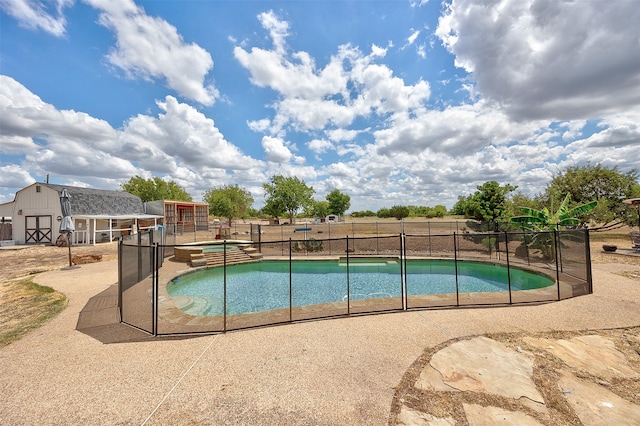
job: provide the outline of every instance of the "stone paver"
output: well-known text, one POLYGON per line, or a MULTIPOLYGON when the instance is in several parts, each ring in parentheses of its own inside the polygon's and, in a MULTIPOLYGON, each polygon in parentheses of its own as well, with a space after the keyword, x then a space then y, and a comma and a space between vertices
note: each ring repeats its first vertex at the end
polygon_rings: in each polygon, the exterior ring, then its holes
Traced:
POLYGON ((411 409, 405 406, 403 406, 398 417, 398 421, 397 425, 406 426, 455 426, 456 424, 455 420, 451 417, 438 418, 438 417, 425 413, 411 409))
POLYGON ((526 351, 518 352, 492 339, 484 337, 477 337, 472 339, 457 342, 438 352, 433 356, 430 362, 431 366, 442 374, 442 380, 445 384, 461 391, 485 392, 516 399, 523 396, 539 403, 544 403, 544 399, 537 389, 532 379, 534 356, 526 351))
POLYGON ((586 426, 609 425, 640 425, 640 406, 634 404, 616 395, 600 385, 580 379, 568 372, 563 371, 559 382, 559 386, 565 397, 569 402, 582 423, 586 426))
MULTIPOLYGON (((433 354, 428 364, 424 366, 414 386, 418 389, 431 392, 451 392, 464 391, 479 394, 493 394, 517 400, 525 407, 534 409, 550 422, 548 412, 544 407, 545 401, 533 381, 533 371, 534 355, 517 347, 513 349, 488 337, 476 337, 472 339, 457 341, 433 354)), ((568 339, 555 339, 524 337, 522 341, 552 354, 565 361, 567 367, 559 371, 560 377, 557 383, 560 391, 584 425, 640 425, 640 406, 622 398, 597 383, 577 378, 569 369, 588 372, 596 377, 609 380, 616 379, 636 380, 640 376, 627 361, 627 356, 616 348, 612 340, 600 335, 585 335, 568 339)), ((543 425, 525 412, 475 404, 463 403, 465 417, 470 425, 543 425)), ((397 424, 437 425, 445 420, 403 406, 397 424)), ((640 356, 630 352, 630 356, 640 361, 640 356)))
POLYGON ((464 411, 470 426, 498 425, 537 426, 542 426, 544 425, 531 417, 521 412, 507 410, 497 407, 490 406, 486 407, 475 404, 463 404, 464 411))
POLYGON ((616 349, 614 342, 602 336, 594 335, 584 335, 567 340, 561 339, 544 339, 527 337, 523 340, 532 345, 545 350, 561 359, 572 368, 584 370, 595 376, 608 380, 615 378, 639 378, 640 374, 628 364, 623 353, 616 349))

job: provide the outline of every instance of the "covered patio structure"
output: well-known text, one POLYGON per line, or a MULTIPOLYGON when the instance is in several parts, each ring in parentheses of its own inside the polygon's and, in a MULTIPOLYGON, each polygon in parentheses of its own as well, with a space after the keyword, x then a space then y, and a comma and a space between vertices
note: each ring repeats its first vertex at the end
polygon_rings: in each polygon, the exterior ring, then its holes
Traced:
POLYGON ((72 235, 72 241, 74 245, 85 245, 109 242, 116 240, 121 236, 134 234, 140 231, 155 228, 162 224, 163 217, 158 215, 142 214, 130 214, 118 215, 97 214, 93 215, 74 215, 75 229, 72 235))

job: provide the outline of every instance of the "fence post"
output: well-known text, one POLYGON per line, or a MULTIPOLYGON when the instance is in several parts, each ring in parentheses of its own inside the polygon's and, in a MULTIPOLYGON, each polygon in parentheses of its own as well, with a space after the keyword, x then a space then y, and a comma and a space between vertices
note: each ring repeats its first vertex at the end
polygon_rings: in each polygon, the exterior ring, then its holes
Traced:
POLYGON ((557 229, 554 229, 553 232, 554 253, 555 257, 556 269, 557 291, 557 301, 561 300, 560 281, 560 268, 559 264, 558 241, 558 233, 557 229))
POLYGON ((557 259, 559 259, 559 263, 558 263, 560 270, 560 272, 563 272, 563 267, 562 256, 560 240, 559 225, 556 225, 556 227, 555 231, 557 234, 557 243, 558 243, 556 247, 557 253, 557 259))
POLYGON ((123 237, 120 237, 118 241, 118 305, 119 321, 122 322, 122 301, 123 285, 122 287, 123 281, 123 248, 122 250, 123 242, 123 237))
POLYGON ((227 257, 226 242, 226 238, 223 242, 223 332, 227 332, 227 257))
POLYGON ((585 264, 587 280, 588 282, 589 294, 593 294, 592 281, 591 257, 590 254, 590 243, 589 228, 585 227, 585 257, 585 264))
POLYGON ((158 256, 159 252, 157 243, 150 246, 152 257, 152 301, 152 334, 156 337, 158 334, 158 295, 159 273, 159 260, 158 256))
POLYGON ((350 236, 346 235, 346 267, 347 289, 347 314, 350 315, 350 276, 349 255, 349 237, 350 236))
POLYGON ((406 311, 408 308, 407 292, 406 285, 406 248, 406 236, 403 232, 400 235, 400 263, 401 285, 402 309, 406 311))
POLYGON ((507 231, 504 231, 505 236, 506 258, 507 267, 508 281, 509 303, 510 304, 512 304, 512 290, 511 286, 510 265, 510 261, 508 245, 509 241, 508 240, 508 235, 507 231))
MULTIPOLYGON (((150 249, 154 246, 155 242, 154 243, 154 238, 153 231, 151 230, 147 230, 147 231, 149 235, 149 245, 150 249)), ((152 258, 149 264, 151 272, 152 271, 154 270, 154 260, 155 256, 152 256, 152 258)))
POLYGON ((289 322, 292 322, 292 239, 290 236, 289 241, 289 322))
POLYGON ((141 248, 142 240, 142 235, 141 235, 139 226, 138 224, 137 235, 137 247, 138 251, 137 268, 138 268, 137 273, 138 273, 137 280, 138 282, 142 281, 142 246, 141 248))
POLYGON ((457 245, 457 233, 455 232, 453 233, 454 247, 454 262, 455 272, 456 294, 456 306, 459 306, 459 291, 458 270, 458 266, 457 245))

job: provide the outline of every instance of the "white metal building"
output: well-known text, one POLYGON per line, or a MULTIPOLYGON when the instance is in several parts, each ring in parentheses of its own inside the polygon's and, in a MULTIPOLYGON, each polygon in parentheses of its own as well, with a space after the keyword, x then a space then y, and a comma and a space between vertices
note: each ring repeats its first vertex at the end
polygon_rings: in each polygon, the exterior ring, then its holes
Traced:
POLYGON ((113 241, 122 235, 137 232, 138 227, 144 229, 156 226, 162 222, 163 216, 145 213, 144 206, 140 198, 126 192, 93 189, 37 182, 17 192, 14 201, 0 205, 0 219, 10 217, 12 221, 12 241, 16 244, 54 244, 60 234, 59 230, 62 217, 60 194, 65 187, 69 193, 71 200, 71 211, 75 227, 72 237, 73 244, 93 244, 113 241))

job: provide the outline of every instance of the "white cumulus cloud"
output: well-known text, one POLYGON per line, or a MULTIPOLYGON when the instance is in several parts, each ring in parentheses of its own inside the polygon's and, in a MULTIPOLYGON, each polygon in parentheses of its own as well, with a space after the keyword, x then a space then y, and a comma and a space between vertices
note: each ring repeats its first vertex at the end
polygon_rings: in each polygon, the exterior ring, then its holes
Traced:
POLYGON ((84 0, 102 12, 99 19, 100 24, 114 31, 116 38, 116 45, 107 56, 110 63, 124 71, 128 77, 157 78, 165 78, 168 86, 177 91, 180 95, 206 105, 212 105, 220 92, 212 85, 205 85, 205 77, 213 67, 213 60, 207 51, 195 43, 186 43, 175 27, 163 19, 148 16, 143 9, 130 0, 113 1, 109 0, 84 0))
POLYGON ((454 0, 440 19, 436 34, 455 57, 456 65, 471 73, 479 91, 483 95, 498 102, 514 119, 576 119, 607 115, 635 107, 640 103, 640 8, 636 1, 615 1, 604 7, 604 2, 597 0, 569 1, 545 0, 501 0, 479 2, 475 0, 454 0))
POLYGON ((41 30, 58 37, 63 36, 66 31, 66 18, 64 15, 64 8, 73 5, 73 0, 38 1, 36 0, 0 0, 0 8, 17 20, 20 26, 35 30, 41 30))

